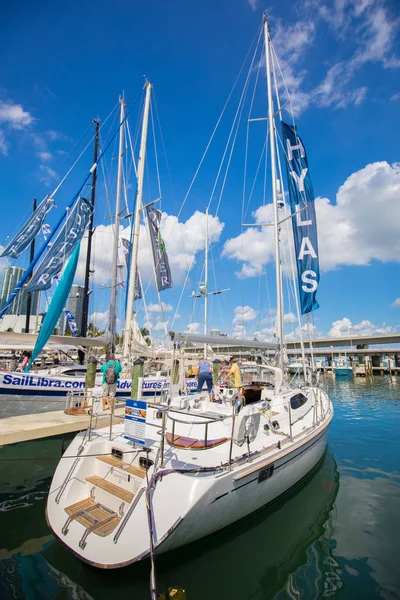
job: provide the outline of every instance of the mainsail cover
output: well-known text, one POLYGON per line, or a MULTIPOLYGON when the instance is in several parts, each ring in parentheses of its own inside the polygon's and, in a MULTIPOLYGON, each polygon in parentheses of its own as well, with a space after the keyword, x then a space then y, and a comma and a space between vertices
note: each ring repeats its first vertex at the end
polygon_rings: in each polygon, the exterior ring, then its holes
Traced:
POLYGON ((165 245, 162 239, 160 231, 160 226, 162 214, 160 210, 148 207, 146 209, 149 227, 150 236, 155 267, 157 288, 159 292, 172 287, 172 277, 165 245))
POLYGON ((28 292, 48 289, 51 287, 53 279, 61 270, 63 266, 73 252, 76 246, 81 239, 88 224, 92 211, 91 203, 86 199, 81 197, 77 201, 69 213, 53 244, 42 261, 38 269, 26 288, 28 292))
POLYGON ((80 240, 74 250, 68 262, 58 285, 55 291, 44 319, 29 363, 24 372, 28 372, 31 366, 46 344, 50 337, 61 315, 68 298, 74 279, 79 258, 80 248, 80 240))
POLYGON ((307 154, 301 139, 298 135, 295 127, 282 122, 282 126, 291 210, 293 215, 292 220, 296 256, 301 313, 306 314, 320 307, 316 298, 320 278, 318 253, 317 230, 313 188, 308 166, 307 154))
POLYGON ((18 258, 21 254, 29 245, 33 239, 39 232, 41 229, 47 214, 54 205, 54 200, 48 195, 40 204, 22 228, 18 232, 9 243, 0 256, 1 257, 9 256, 13 258, 18 258))

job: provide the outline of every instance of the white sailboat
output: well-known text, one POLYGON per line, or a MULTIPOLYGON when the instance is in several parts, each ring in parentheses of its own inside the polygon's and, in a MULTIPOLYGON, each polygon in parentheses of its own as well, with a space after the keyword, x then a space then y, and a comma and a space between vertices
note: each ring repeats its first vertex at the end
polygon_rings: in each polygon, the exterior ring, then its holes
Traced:
POLYGON ((325 452, 329 426, 333 416, 332 403, 324 390, 306 381, 301 387, 291 386, 284 377, 282 277, 280 260, 278 199, 275 136, 275 118, 281 107, 275 106, 272 93, 274 61, 268 22, 264 19, 263 25, 268 93, 268 114, 274 208, 277 294, 277 342, 257 342, 220 336, 217 341, 215 336, 173 332, 174 358, 183 364, 185 356, 185 344, 201 343, 226 347, 247 345, 257 351, 273 348, 279 349, 278 367, 262 363, 259 367, 259 394, 247 394, 246 389, 222 388, 214 391, 221 402, 212 402, 207 393, 189 394, 182 383, 179 394, 171 395, 160 403, 133 401, 127 403, 125 421, 109 429, 90 429, 77 435, 60 461, 50 487, 46 512, 49 525, 56 536, 78 557, 91 565, 105 569, 122 567, 149 556, 182 546, 221 529, 274 501, 304 478, 317 464, 325 452))

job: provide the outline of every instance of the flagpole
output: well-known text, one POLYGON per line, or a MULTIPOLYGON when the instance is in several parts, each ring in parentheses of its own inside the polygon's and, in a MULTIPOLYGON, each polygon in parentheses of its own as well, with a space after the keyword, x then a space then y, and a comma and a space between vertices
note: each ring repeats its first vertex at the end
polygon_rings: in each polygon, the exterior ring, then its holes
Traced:
POLYGON ((274 236, 275 250, 276 272, 277 321, 276 319, 277 329, 277 335, 279 346, 279 354, 278 363, 283 373, 284 368, 283 337, 283 306, 282 277, 280 253, 280 245, 279 238, 280 230, 279 226, 277 178, 276 163, 275 132, 275 128, 274 107, 272 91, 271 70, 271 53, 269 31, 269 24, 265 16, 264 19, 264 29, 265 47, 266 67, 268 98, 268 115, 270 130, 270 144, 271 166, 272 190, 274 213, 274 236))
POLYGON ((112 276, 110 302, 109 323, 109 329, 112 335, 112 349, 114 350, 115 346, 116 324, 117 302, 117 283, 119 232, 120 208, 120 202, 123 178, 123 173, 122 169, 123 165, 124 143, 124 129, 122 125, 124 120, 125 106, 124 98, 120 98, 120 122, 119 143, 116 196, 115 213, 114 238, 113 243, 112 266, 112 276))
POLYGON ((138 175, 136 199, 132 241, 132 249, 129 275, 127 303, 125 319, 124 342, 123 356, 125 360, 129 360, 129 353, 131 342, 131 322, 133 315, 135 290, 137 286, 137 270, 139 242, 140 224, 140 214, 142 207, 144 176, 147 142, 148 125, 152 84, 146 80, 145 84, 146 92, 144 105, 142 127, 140 149, 137 169, 138 175))

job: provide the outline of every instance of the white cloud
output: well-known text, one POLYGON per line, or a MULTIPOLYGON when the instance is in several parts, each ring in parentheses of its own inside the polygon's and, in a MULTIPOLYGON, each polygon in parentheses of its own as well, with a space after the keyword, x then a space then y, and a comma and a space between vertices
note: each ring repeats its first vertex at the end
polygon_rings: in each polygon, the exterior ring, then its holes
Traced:
POLYGON ((369 320, 365 320, 353 325, 350 319, 345 317, 332 323, 332 327, 328 333, 328 337, 338 338, 343 337, 374 335, 380 335, 394 333, 396 331, 394 327, 388 326, 384 323, 379 326, 372 324, 369 320))
POLYGON ((93 323, 95 326, 101 329, 108 327, 109 321, 109 310, 102 312, 93 312, 89 317, 89 322, 93 323))
POLYGON ((398 298, 393 302, 391 306, 393 307, 397 307, 400 306, 400 297, 398 298))
POLYGON ((234 317, 232 323, 234 325, 240 325, 246 322, 256 319, 257 315, 256 311, 251 306, 248 305, 244 306, 237 306, 234 310, 234 317))
POLYGON ((284 315, 284 323, 286 324, 290 324, 297 323, 297 318, 295 314, 291 312, 290 312, 284 315))
MULTIPOLYGON (((147 311, 150 312, 157 312, 161 313, 161 308, 160 304, 150 303, 147 307, 147 311)), ((163 302, 162 303, 163 311, 165 312, 169 312, 173 310, 173 306, 170 304, 163 302)))
POLYGON ((10 101, 0 101, 0 123, 4 123, 8 124, 11 128, 16 129, 22 129, 33 123, 34 119, 31 114, 23 109, 22 105, 14 103, 10 101))
POLYGON ((40 181, 41 181, 46 185, 50 185, 58 176, 54 169, 50 168, 49 166, 41 164, 39 168, 41 173, 40 177, 40 181))
POLYGON ((52 159, 52 154, 46 151, 44 151, 39 153, 39 157, 41 161, 48 161, 52 159))
POLYGON ((5 138, 5 135, 3 131, 1 129, 0 132, 0 154, 7 156, 8 154, 9 146, 5 138))
POLYGON ((186 331, 192 333, 198 333, 200 328, 200 323, 198 322, 193 322, 188 324, 186 331))
MULTIPOLYGON (((163 321, 159 321, 153 326, 152 331, 163 331, 165 330, 165 326, 163 321)), ((167 319, 166 324, 167 329, 169 321, 167 319)))
MULTIPOLYGON (((161 231, 167 250, 174 285, 181 283, 186 275, 188 269, 195 264, 196 255, 205 248, 204 214, 197 211, 184 222, 180 222, 176 216, 163 214, 161 225, 161 231)), ((111 278, 112 252, 104 252, 104 248, 111 248, 113 243, 113 226, 98 225, 93 236, 93 260, 95 273, 93 278, 97 285, 103 285, 110 282, 111 278)), ((138 259, 140 275, 145 290, 150 281, 154 286, 153 263, 152 254, 147 229, 143 224, 140 229, 139 255, 138 259)), ((209 214, 209 236, 210 244, 218 241, 224 225, 217 218, 209 214)), ((82 249, 77 274, 78 279, 83 280, 86 256, 87 238, 82 240, 82 249)), ((118 281, 126 281, 126 268, 121 271, 118 281)), ((129 227, 121 231, 121 236, 129 239, 129 227)), ((121 250, 120 263, 126 264, 121 250)))
POLYGON ((258 0, 248 0, 249 5, 253 11, 256 11, 258 7, 258 0))
MULTIPOLYGON (((400 162, 390 165, 383 161, 370 164, 349 176, 337 193, 335 205, 329 199, 318 197, 315 202, 316 206, 320 265, 323 270, 329 270, 346 265, 367 265, 373 260, 379 260, 383 262, 400 261, 400 238, 399 234, 400 212, 400 162)), ((270 227, 249 228, 237 237, 227 240, 223 249, 223 255, 241 262, 242 268, 239 274, 243 278, 261 274, 264 265, 273 260, 273 233, 270 227)), ((256 222, 272 222, 272 204, 260 207, 254 214, 256 222)), ((289 255, 287 232, 285 226, 282 230, 282 254, 289 255)))

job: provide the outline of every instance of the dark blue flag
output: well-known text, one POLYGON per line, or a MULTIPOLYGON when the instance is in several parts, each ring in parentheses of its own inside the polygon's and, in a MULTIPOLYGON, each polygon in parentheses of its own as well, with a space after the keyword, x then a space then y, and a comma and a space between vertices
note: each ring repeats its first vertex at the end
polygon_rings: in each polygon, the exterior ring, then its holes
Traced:
POLYGON ((48 289, 51 287, 53 279, 58 275, 74 250, 75 247, 82 238, 92 212, 92 207, 89 201, 83 198, 79 198, 73 207, 69 212, 63 225, 51 246, 31 280, 26 288, 28 292, 48 289))
POLYGON ((160 226, 162 214, 160 210, 148 207, 146 209, 149 227, 150 237, 151 241, 156 274, 157 286, 158 291, 162 291, 169 288, 172 288, 172 277, 165 245, 162 239, 160 231, 160 226))
POLYGON ((297 134, 295 127, 282 122, 283 141, 285 153, 291 211, 293 215, 292 222, 296 256, 301 313, 306 314, 320 307, 316 298, 320 277, 319 268, 316 216, 315 211, 313 187, 308 167, 307 155, 301 139, 297 134))
POLYGON ((54 200, 49 196, 47 196, 33 213, 25 224, 14 237, 3 251, 0 257, 10 256, 13 258, 18 258, 22 252, 26 249, 35 236, 39 233, 43 224, 45 217, 54 204, 54 200))

